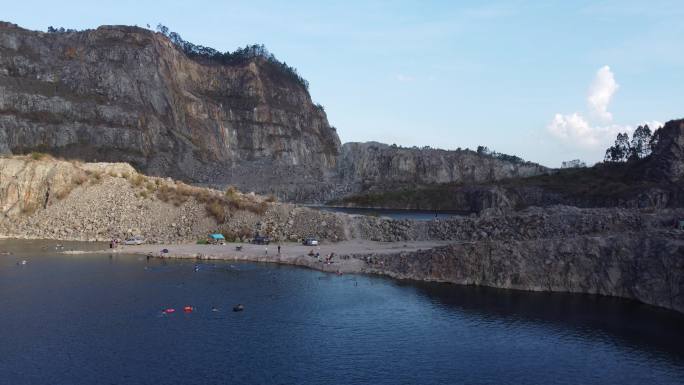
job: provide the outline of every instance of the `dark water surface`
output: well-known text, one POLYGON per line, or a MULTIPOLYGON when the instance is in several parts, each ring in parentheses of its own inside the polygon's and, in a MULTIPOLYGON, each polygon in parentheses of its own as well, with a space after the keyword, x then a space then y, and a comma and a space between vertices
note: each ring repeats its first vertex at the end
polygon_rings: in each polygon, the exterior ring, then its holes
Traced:
POLYGON ((391 209, 369 208, 354 208, 325 206, 308 206, 311 208, 320 210, 350 214, 383 217, 402 220, 407 219, 419 221, 427 221, 437 219, 444 219, 456 216, 466 216, 470 214, 470 212, 449 210, 411 210, 391 209))
POLYGON ((412 283, 367 276, 338 276, 294 267, 226 262, 202 263, 195 273, 195 261, 149 261, 136 256, 62 255, 40 248, 46 244, 0 241, 0 250, 14 251, 13 255, 0 255, 0 384, 468 384, 684 384, 684 317, 676 313, 622 300, 580 295, 530 293, 439 284, 412 283), (245 304, 245 312, 235 313, 230 309, 237 303, 245 304), (171 307, 178 309, 173 315, 162 315, 160 310, 171 307), (186 305, 197 307, 194 313, 184 314, 181 310, 186 305), (26 258, 27 265, 16 264, 26 258))

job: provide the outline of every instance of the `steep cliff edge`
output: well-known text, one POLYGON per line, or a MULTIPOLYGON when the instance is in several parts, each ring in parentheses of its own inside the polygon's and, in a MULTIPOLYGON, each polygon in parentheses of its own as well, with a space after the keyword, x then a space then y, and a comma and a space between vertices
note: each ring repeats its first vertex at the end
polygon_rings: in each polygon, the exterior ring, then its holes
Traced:
POLYGON ((269 62, 258 58, 239 65, 221 65, 193 60, 177 49, 165 36, 137 27, 112 26, 72 33, 44 33, 25 30, 7 23, 0 23, 0 153, 25 153, 36 150, 89 161, 118 161, 131 163, 137 169, 148 174, 169 176, 193 182, 224 184, 236 181, 245 188, 262 189, 265 179, 276 185, 311 178, 324 179, 328 172, 335 167, 340 145, 336 132, 328 123, 324 111, 313 104, 307 90, 300 84, 285 76, 269 62))
POLYGON ((410 183, 481 182, 545 173, 544 167, 497 160, 468 151, 425 150, 397 148, 375 143, 351 143, 342 147, 335 129, 330 126, 323 108, 313 104, 305 85, 288 75, 276 62, 258 56, 227 63, 188 55, 164 35, 137 27, 109 26, 78 32, 46 33, 26 30, 9 23, 0 22, 0 153, 22 154, 39 151, 70 159, 88 161, 127 162, 143 173, 221 187, 231 184, 243 190, 276 195, 283 200, 303 202, 321 202, 375 187, 410 183))
POLYGON ((491 156, 482 155, 470 150, 457 150, 451 151, 427 148, 404 148, 375 142, 359 143, 352 142, 343 144, 338 168, 340 177, 355 191, 380 190, 402 186, 448 183, 462 183, 467 184, 498 181, 506 178, 525 177, 547 173, 547 168, 531 162, 516 162, 500 160, 491 156))
POLYGON ((531 240, 499 240, 457 244, 418 252, 389 255, 359 256, 370 263, 366 271, 389 275, 398 278, 407 278, 512 289, 599 294, 634 299, 649 304, 684 312, 684 242, 684 236, 666 231, 647 232, 535 239, 531 240))

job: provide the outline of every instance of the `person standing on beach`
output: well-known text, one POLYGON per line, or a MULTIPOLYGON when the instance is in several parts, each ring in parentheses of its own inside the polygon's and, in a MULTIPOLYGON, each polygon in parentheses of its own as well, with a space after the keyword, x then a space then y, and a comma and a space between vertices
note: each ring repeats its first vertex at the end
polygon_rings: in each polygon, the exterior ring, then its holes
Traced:
POLYGON ((268 246, 265 246, 265 255, 268 255, 268 246))
POLYGON ((278 254, 280 254, 281 250, 281 245, 278 245, 277 250, 278 250, 278 254))

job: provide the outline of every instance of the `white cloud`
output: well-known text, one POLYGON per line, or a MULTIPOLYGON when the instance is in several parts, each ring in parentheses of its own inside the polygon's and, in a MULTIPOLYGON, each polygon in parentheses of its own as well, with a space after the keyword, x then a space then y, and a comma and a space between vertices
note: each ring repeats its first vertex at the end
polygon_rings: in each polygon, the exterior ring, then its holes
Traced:
POLYGON ((547 127, 550 134, 573 146, 589 150, 593 150, 610 145, 618 133, 627 132, 631 134, 634 130, 634 126, 611 124, 613 117, 608 108, 613 96, 619 87, 609 66, 605 65, 598 70, 590 86, 587 101, 591 114, 605 124, 593 124, 581 114, 577 112, 568 115, 557 113, 547 127))
POLYGON ((617 133, 624 132, 631 132, 635 129, 630 126, 615 125, 597 126, 593 126, 583 117, 578 113, 574 113, 569 115, 556 114, 551 122, 547 127, 550 133, 558 138, 582 148, 593 149, 604 145, 615 139, 617 133))
POLYGON ((608 122, 612 121, 612 114, 608 111, 608 107, 614 94, 619 87, 609 66, 605 65, 598 70, 594 79, 590 87, 587 102, 592 113, 604 122, 608 122))

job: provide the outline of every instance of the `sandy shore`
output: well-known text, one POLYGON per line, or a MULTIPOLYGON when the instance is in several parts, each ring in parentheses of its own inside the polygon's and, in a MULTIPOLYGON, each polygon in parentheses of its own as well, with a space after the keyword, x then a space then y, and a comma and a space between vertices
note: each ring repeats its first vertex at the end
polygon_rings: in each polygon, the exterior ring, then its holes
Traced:
POLYGON ((356 257, 366 255, 418 251, 445 245, 449 242, 435 241, 393 242, 378 242, 363 240, 355 240, 335 243, 326 243, 319 246, 306 246, 296 243, 281 243, 281 250, 278 254, 278 244, 262 245, 257 245, 242 243, 230 243, 223 245, 173 244, 166 245, 162 244, 131 246, 120 246, 115 249, 109 249, 98 251, 100 253, 117 253, 150 255, 161 258, 181 258, 214 259, 277 263, 303 266, 322 271, 348 273, 356 273, 367 272, 365 261, 356 257), (325 256, 335 253, 331 263, 325 263, 325 256), (308 254, 312 251, 320 254, 320 259, 308 254), (161 253, 162 249, 167 249, 169 253, 161 253), (241 250, 237 250, 237 246, 241 246, 241 250))

